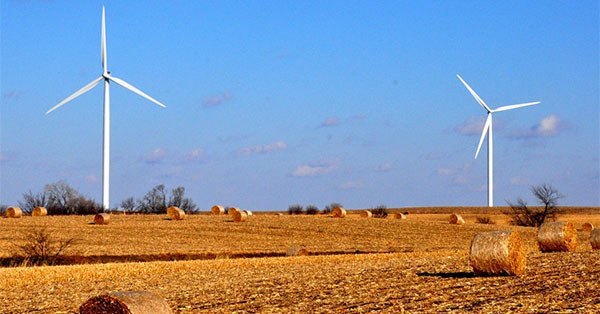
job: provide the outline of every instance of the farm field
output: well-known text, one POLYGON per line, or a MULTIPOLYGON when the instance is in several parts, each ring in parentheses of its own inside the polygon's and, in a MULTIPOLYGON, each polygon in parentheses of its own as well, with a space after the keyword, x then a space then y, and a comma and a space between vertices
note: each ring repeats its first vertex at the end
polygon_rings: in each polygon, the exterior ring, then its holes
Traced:
MULTIPOLYGON (((475 224, 476 214, 465 214, 466 225, 449 225, 446 214, 410 214, 407 220, 363 218, 353 214, 344 219, 333 219, 323 216, 254 215, 245 223, 234 223, 226 216, 194 215, 180 221, 171 221, 160 215, 113 215, 108 226, 91 225, 92 216, 24 217, 20 219, 0 219, 0 257, 9 258, 15 251, 15 246, 25 242, 28 230, 46 228, 58 239, 75 238, 78 244, 66 253, 72 262, 89 264, 39 267, 0 267, 0 313, 75 313, 79 305, 92 296, 116 290, 147 290, 163 295, 175 312, 365 312, 372 311, 395 312, 453 311, 594 312, 600 311, 600 251, 591 251, 588 232, 578 231, 580 243, 574 253, 540 253, 537 249, 535 228, 509 226, 502 214, 487 215, 498 223, 494 225, 475 224), (520 232, 529 255, 526 275, 522 277, 475 277, 468 262, 468 252, 471 239, 477 232, 508 229, 520 232), (308 248, 312 256, 284 257, 288 247, 308 248), (113 261, 146 261, 142 262, 110 263, 113 261)), ((571 221, 578 229, 585 221, 600 226, 600 216, 592 214, 570 214, 561 216, 561 220, 571 221)))

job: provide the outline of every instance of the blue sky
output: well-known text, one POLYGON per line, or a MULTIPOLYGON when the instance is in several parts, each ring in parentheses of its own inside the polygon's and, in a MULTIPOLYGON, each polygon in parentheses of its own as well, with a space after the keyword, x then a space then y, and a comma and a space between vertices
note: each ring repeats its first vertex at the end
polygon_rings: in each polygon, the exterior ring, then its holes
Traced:
POLYGON ((491 107, 540 100, 541 105, 499 113, 494 116, 495 204, 522 197, 533 203, 528 186, 550 182, 564 194, 563 205, 600 205, 599 14, 597 1, 191 1, 5 1, 1 2, 0 204, 14 204, 26 191, 41 191, 45 184, 63 179, 89 197, 101 201, 102 86, 46 116, 45 111, 101 74, 100 53, 101 5, 106 5, 109 71, 168 105, 164 110, 118 86, 111 87, 111 207, 130 195, 139 198, 158 183, 170 188, 182 185, 201 208, 222 204, 257 210, 282 209, 293 203, 323 205, 339 201, 348 208, 361 208, 385 204, 390 206, 486 205, 486 152, 475 161, 473 157, 486 114, 456 78, 458 72, 491 107))

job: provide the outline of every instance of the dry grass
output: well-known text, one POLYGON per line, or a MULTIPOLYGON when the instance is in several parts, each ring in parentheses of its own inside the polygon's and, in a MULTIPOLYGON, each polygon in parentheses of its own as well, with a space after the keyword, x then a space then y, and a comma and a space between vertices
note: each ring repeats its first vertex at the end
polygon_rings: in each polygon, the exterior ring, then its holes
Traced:
MULTIPOLYGON (((227 216, 193 215, 182 221, 167 220, 164 215, 112 215, 111 224, 104 226, 89 224, 92 216, 52 216, 16 219, 0 219, 0 257, 9 257, 14 246, 26 242, 20 235, 32 228, 46 227, 62 238, 77 238, 79 243, 69 254, 113 260, 149 260, 168 255, 182 259, 207 256, 218 260, 100 264, 25 268, 0 268, 0 313, 40 313, 73 312, 90 297, 112 291, 145 290, 164 296, 175 312, 309 312, 317 308, 323 312, 361 312, 375 311, 400 312, 446 311, 477 312, 522 311, 537 312, 574 310, 581 312, 598 312, 600 301, 597 292, 600 287, 600 251, 591 251, 589 233, 581 232, 576 253, 538 253, 536 228, 510 226, 496 217, 497 225, 475 224, 475 215, 464 214, 466 224, 459 226, 448 224, 448 214, 411 214, 408 220, 382 219, 364 219, 352 214, 343 219, 334 219, 323 216, 279 216, 258 214, 244 223, 235 223, 227 216), (523 277, 474 277, 468 255, 471 240, 476 233, 496 230, 518 231, 522 235, 524 250, 528 253, 527 272, 523 277), (312 256, 228 259, 235 256, 285 256, 289 247, 305 247, 312 256), (372 252, 377 254, 326 255, 327 254, 372 252), (236 241, 222 240, 235 237, 236 241)), ((571 215, 560 217, 579 225, 589 221, 600 226, 600 216, 571 215)))

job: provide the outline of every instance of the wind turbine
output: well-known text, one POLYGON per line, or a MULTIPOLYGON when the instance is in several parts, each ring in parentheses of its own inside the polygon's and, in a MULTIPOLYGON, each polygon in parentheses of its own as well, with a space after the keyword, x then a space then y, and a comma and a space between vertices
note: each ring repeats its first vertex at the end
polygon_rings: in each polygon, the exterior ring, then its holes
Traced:
POLYGON ((97 78, 60 102, 46 113, 46 115, 90 90, 101 82, 104 81, 104 98, 103 131, 103 150, 102 195, 102 204, 104 209, 108 209, 110 205, 109 198, 110 150, 110 82, 114 82, 131 91, 145 98, 162 107, 166 107, 165 105, 123 80, 113 76, 108 70, 107 59, 106 33, 105 26, 105 9, 103 5, 102 12, 101 47, 101 61, 103 69, 101 76, 97 78))
POLYGON ((488 185, 488 207, 493 207, 493 146, 492 117, 493 113, 539 104, 541 102, 531 102, 512 105, 504 106, 495 109, 491 109, 479 96, 462 78, 461 76, 457 74, 458 79, 461 81, 475 99, 487 112, 487 117, 475 155, 475 159, 477 158, 487 133, 488 135, 488 185))

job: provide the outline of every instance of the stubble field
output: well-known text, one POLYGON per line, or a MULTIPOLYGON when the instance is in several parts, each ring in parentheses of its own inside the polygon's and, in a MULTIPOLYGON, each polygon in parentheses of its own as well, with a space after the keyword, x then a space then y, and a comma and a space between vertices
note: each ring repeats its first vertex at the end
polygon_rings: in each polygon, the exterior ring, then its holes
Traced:
MULTIPOLYGON (((184 221, 170 221, 159 215, 113 215, 108 226, 93 226, 91 216, 67 217, 24 217, 20 219, 0 219, 0 258, 8 260, 14 255, 16 246, 25 243, 27 232, 45 227, 57 239, 74 238, 78 243, 68 251, 65 262, 85 264, 36 267, 0 267, 0 313, 73 313, 87 298, 110 291, 127 290, 148 290, 162 295, 175 312, 373 312, 436 312, 441 311, 474 312, 600 312, 600 251, 591 251, 588 232, 578 231, 580 243, 575 253, 539 253, 536 242, 536 229, 510 226, 503 215, 489 215, 498 224, 486 225, 475 223, 476 214, 465 214, 466 225, 448 225, 447 214, 409 214, 407 220, 363 218, 351 214, 346 219, 334 219, 323 216, 254 215, 245 223, 235 223, 225 216, 188 215, 184 221), (508 229, 521 232, 528 254, 527 274, 521 277, 475 277, 468 262, 470 240, 477 232, 508 229), (306 247, 312 255, 300 257, 284 257, 289 247, 306 247)), ((586 221, 600 227, 600 215, 570 213, 560 218, 573 222, 577 229, 586 221)))

